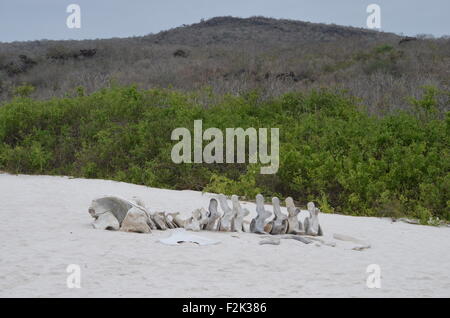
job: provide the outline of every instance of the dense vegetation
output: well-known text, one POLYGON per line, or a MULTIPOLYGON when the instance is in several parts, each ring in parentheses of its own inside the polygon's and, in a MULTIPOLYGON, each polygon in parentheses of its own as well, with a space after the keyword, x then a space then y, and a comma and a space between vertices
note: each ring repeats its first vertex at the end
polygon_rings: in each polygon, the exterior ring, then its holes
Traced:
POLYGON ((188 92, 210 86, 216 94, 231 94, 239 96, 257 88, 264 99, 290 92, 306 92, 324 87, 335 87, 349 91, 352 95, 363 99, 370 113, 381 114, 408 107, 407 96, 419 97, 421 87, 429 84, 448 91, 450 85, 450 38, 434 39, 420 36, 415 39, 407 39, 395 34, 348 27, 258 17, 243 19, 228 17, 220 17, 142 37, 80 41, 53 41, 45 40, 26 42, 0 43, 0 102, 10 100, 19 86, 26 84, 35 87, 31 97, 42 99, 64 96, 65 92, 82 85, 89 94, 107 86, 112 82, 122 85, 136 84, 143 89, 172 87, 177 90, 188 92))
POLYGON ((425 222, 438 218, 450 220, 450 114, 439 109, 439 105, 449 106, 450 92, 431 87, 426 88, 419 98, 409 98, 412 111, 398 111, 382 116, 370 115, 360 102, 344 93, 316 90, 309 93, 288 93, 274 98, 263 98, 257 90, 240 96, 218 95, 207 89, 190 94, 164 89, 141 90, 134 87, 111 86, 89 95, 80 87, 70 96, 43 101, 29 98, 33 88, 23 86, 16 90, 16 97, 0 108, 0 169, 13 173, 54 174, 94 178, 105 178, 164 188, 208 190, 216 192, 235 193, 252 198, 259 190, 266 195, 292 196, 303 205, 309 200, 317 201, 323 211, 359 215, 382 216, 414 216, 425 222), (170 139, 172 130, 177 127, 192 128, 194 119, 203 119, 203 128, 252 127, 280 127, 280 169, 276 175, 260 175, 258 165, 238 164, 173 164, 170 157, 171 150, 175 142, 170 139))
POLYGON ((324 212, 378 216, 413 216, 425 223, 436 223, 438 218, 450 220, 449 136, 450 132, 450 38, 406 38, 394 34, 348 27, 255 17, 247 19, 220 17, 146 36, 122 39, 79 41, 43 41, 0 43, 0 170, 18 173, 40 173, 111 179, 166 188, 206 190, 214 192, 237 193, 251 199, 258 191, 267 195, 292 196, 302 204, 310 200, 316 201, 324 212), (276 175, 259 175, 259 165, 239 164, 174 164, 169 157, 173 146, 170 136, 173 129, 179 127, 192 128, 195 119, 203 119, 203 127, 280 128, 280 169, 276 175))

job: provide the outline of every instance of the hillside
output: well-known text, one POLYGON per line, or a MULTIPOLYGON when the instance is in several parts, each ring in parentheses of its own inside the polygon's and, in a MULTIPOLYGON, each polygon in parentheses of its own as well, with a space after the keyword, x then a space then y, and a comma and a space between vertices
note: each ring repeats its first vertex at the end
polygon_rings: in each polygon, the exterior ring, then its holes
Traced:
MULTIPOLYGON (((266 97, 275 96, 292 91, 305 91, 315 88, 325 87, 348 90, 351 94, 361 98, 373 112, 381 113, 407 105, 406 96, 419 96, 422 86, 429 84, 448 91, 450 74, 450 39, 411 39, 405 42, 399 35, 349 27, 256 17, 246 19, 227 17, 220 17, 142 37, 116 39, 76 41, 50 41, 46 40, 27 42, 0 43, 0 101, 6 101, 18 94, 42 99, 74 93, 81 85, 88 94, 113 84, 137 84, 140 88, 171 87, 178 90, 191 91, 208 87, 217 94, 229 93, 238 95, 257 89, 266 97), (31 86, 24 89, 16 89, 24 85, 31 86)), ((440 108, 449 107, 443 103, 440 108)))
POLYGON ((252 43, 267 47, 275 45, 283 45, 292 46, 293 43, 300 44, 307 44, 317 42, 327 42, 350 39, 381 40, 397 40, 398 36, 390 33, 382 33, 366 29, 314 23, 290 20, 265 18, 265 17, 240 18, 230 17, 218 17, 190 25, 186 25, 146 37, 146 38, 154 43, 163 44, 169 44, 193 46, 201 46, 219 44, 252 43))

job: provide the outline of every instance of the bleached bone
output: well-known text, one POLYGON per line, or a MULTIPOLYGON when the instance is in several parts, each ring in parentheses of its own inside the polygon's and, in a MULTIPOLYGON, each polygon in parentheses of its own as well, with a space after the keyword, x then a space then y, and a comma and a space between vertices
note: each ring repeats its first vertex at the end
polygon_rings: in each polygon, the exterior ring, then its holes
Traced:
POLYGON ((309 217, 305 218, 304 225, 305 223, 305 232, 307 235, 316 236, 322 236, 323 234, 322 230, 319 223, 318 215, 320 211, 318 208, 317 209, 312 201, 307 204, 307 208, 309 212, 309 217))
POLYGON ((249 215, 250 215, 250 211, 246 208, 242 208, 243 213, 242 218, 242 225, 241 227, 243 232, 248 232, 248 228, 246 231, 246 223, 248 223, 248 227, 250 225, 250 221, 246 221, 245 218, 246 217, 249 215))
POLYGON ((135 203, 137 205, 142 207, 142 208, 146 209, 146 206, 144 202, 141 198, 137 196, 133 196, 131 201, 135 203))
POLYGON ((358 245, 354 247, 353 246, 352 250, 363 251, 361 250, 367 249, 371 247, 371 244, 365 241, 346 235, 334 233, 333 236, 334 239, 344 241, 352 242, 358 245))
POLYGON ((315 236, 302 236, 305 238, 321 243, 323 245, 331 247, 336 247, 336 242, 330 241, 326 241, 315 236))
POLYGON ((218 207, 218 203, 216 199, 212 198, 210 201, 208 211, 209 209, 208 216, 208 222, 206 226, 205 225, 205 230, 211 231, 215 231, 219 229, 220 216, 221 216, 217 209, 218 207))
POLYGON ((169 245, 178 245, 181 243, 189 242, 194 243, 200 245, 212 245, 220 243, 220 241, 210 239, 195 235, 188 233, 187 233, 185 229, 178 229, 174 231, 173 231, 169 237, 167 238, 160 239, 159 242, 169 245))
POLYGON ((293 239, 301 242, 305 244, 309 244, 313 242, 309 239, 298 235, 287 234, 281 238, 286 239, 293 239))
MULTIPOLYGON (((129 210, 134 207, 144 212, 147 218, 147 222, 150 227, 152 227, 152 221, 148 212, 145 207, 139 205, 134 202, 126 200, 122 198, 114 196, 103 196, 92 201, 90 206, 88 210, 92 217, 96 219, 101 215, 107 212, 111 213, 111 215, 115 217, 119 225, 119 227, 115 226, 111 226, 110 228, 119 229, 129 210)), ((103 216, 102 220, 98 221, 94 227, 97 228, 101 227, 100 224, 103 224, 108 218, 110 223, 114 221, 108 216, 103 216)))
POLYGON ((149 226, 151 230, 157 230, 157 226, 156 225, 152 219, 150 215, 148 215, 147 222, 147 223, 149 226))
POLYGON ((208 223, 209 219, 208 215, 208 211, 206 209, 202 208, 199 210, 198 219, 199 223, 202 230, 205 228, 208 223))
POLYGON ((272 237, 270 238, 264 239, 259 242, 259 245, 280 245, 281 242, 279 238, 272 237))
POLYGON ((206 214, 206 210, 202 209, 197 209, 192 212, 192 216, 186 220, 185 226, 183 227, 187 230, 194 231, 200 231, 205 224, 206 224, 207 220, 205 221, 206 214))
POLYGON ((128 212, 121 225, 120 230, 126 232, 147 233, 151 232, 148 223, 148 218, 145 212, 140 209, 133 207, 128 212))
POLYGON ((151 217, 152 219, 156 225, 156 227, 160 230, 167 230, 167 225, 165 221, 165 216, 164 212, 156 212, 151 215, 151 217))
POLYGON ((143 200, 139 197, 137 196, 133 196, 131 201, 142 208, 144 210, 145 210, 148 217, 147 223, 151 230, 157 230, 157 226, 156 225, 152 219, 150 214, 148 210, 147 209, 146 205, 143 200))
POLYGON ((232 231, 241 232, 243 231, 243 222, 245 217, 250 214, 250 211, 246 209, 242 208, 239 202, 238 197, 237 195, 233 195, 231 198, 232 202, 232 206, 234 217, 232 225, 232 231))
POLYGON ((173 219, 172 214, 168 213, 165 213, 164 216, 165 220, 164 220, 167 225, 169 229, 173 229, 178 228, 177 224, 175 223, 173 219))
POLYGON ((96 217, 96 219, 92 224, 95 229, 106 230, 119 230, 120 226, 120 225, 116 217, 110 212, 104 212, 96 217))
MULTIPOLYGON (((312 240, 303 236, 291 234, 285 234, 281 235, 278 235, 277 238, 284 239, 291 239, 299 241, 305 244, 309 244, 312 243, 312 240)), ((269 237, 271 236, 265 235, 262 237, 269 237)))
POLYGON ((316 208, 315 211, 316 218, 317 222, 317 236, 323 236, 323 232, 322 228, 319 223, 318 216, 320 212, 320 209, 316 208))
POLYGON ((229 232, 232 230, 232 224, 234 217, 234 212, 228 205, 225 195, 221 194, 220 193, 218 197, 219 203, 224 213, 220 221, 220 231, 224 231, 229 232))
POLYGON ((157 230, 157 226, 156 225, 152 219, 150 214, 144 202, 140 197, 134 196, 133 195, 131 202, 136 204, 138 206, 143 210, 144 210, 147 217, 147 224, 150 228, 152 230, 157 230))
MULTIPOLYGON (((251 220, 245 220, 244 218, 243 225, 243 232, 249 233, 251 232, 250 230, 251 220)), ((250 214, 250 211, 249 212, 250 214)))
POLYGON ((264 229, 268 222, 266 220, 271 216, 271 212, 265 210, 264 203, 264 197, 260 194, 259 193, 256 197, 256 208, 257 216, 251 221, 250 228, 250 232, 254 233, 265 234, 266 234, 265 230, 264 229))
POLYGON ((293 200, 292 197, 287 197, 285 201, 288 213, 288 225, 287 234, 304 234, 304 231, 303 226, 301 222, 298 218, 298 214, 302 211, 298 208, 296 208, 293 200))
POLYGON ((100 215, 106 212, 111 212, 114 217, 116 217, 117 221, 121 224, 127 213, 129 209, 136 205, 131 202, 117 197, 111 196, 106 196, 93 200, 89 208, 89 212, 92 217, 96 218, 100 215))
POLYGON ((271 223, 272 223, 272 228, 270 232, 272 234, 285 234, 287 230, 288 224, 287 216, 286 215, 282 213, 280 206, 280 202, 278 198, 273 196, 272 201, 273 209, 275 216, 275 217, 271 223))
POLYGON ((180 217, 180 212, 176 212, 174 213, 167 213, 171 218, 173 223, 175 224, 177 228, 184 228, 185 224, 185 220, 180 217))
POLYGON ((195 217, 191 217, 186 220, 184 228, 187 230, 192 231, 196 231, 194 232, 200 231, 200 225, 199 221, 194 218, 195 217))

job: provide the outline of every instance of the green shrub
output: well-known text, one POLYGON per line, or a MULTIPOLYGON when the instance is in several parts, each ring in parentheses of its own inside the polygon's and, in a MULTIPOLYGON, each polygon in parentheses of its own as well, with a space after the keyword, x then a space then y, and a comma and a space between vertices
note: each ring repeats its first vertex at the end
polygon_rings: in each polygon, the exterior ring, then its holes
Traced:
POLYGON ((238 180, 234 180, 222 175, 213 174, 210 180, 210 183, 205 187, 204 191, 209 192, 222 193, 228 195, 239 194, 240 197, 248 199, 254 199, 258 193, 264 193, 261 187, 257 187, 257 176, 259 172, 259 166, 255 165, 250 165, 246 173, 240 176, 238 180))
POLYGON ((21 97, 28 97, 35 91, 35 87, 31 86, 33 85, 28 85, 24 84, 20 86, 19 86, 14 89, 14 96, 21 97))
POLYGON ((113 87, 88 95, 79 92, 75 97, 38 101, 28 98, 17 98, 0 108, 0 169, 11 172, 69 175, 93 178, 104 178, 158 187, 201 190, 233 194, 252 198, 260 192, 269 197, 275 195, 282 197, 290 196, 301 202, 316 201, 323 211, 357 215, 400 217, 407 216, 418 218, 424 223, 450 219, 450 158, 449 153, 450 117, 448 113, 442 118, 433 112, 437 96, 448 93, 428 88, 420 99, 410 99, 421 111, 414 113, 399 112, 381 118, 368 115, 351 97, 326 91, 314 91, 308 94, 291 93, 263 102, 258 92, 251 92, 241 97, 229 96, 201 95, 202 99, 210 98, 209 107, 198 105, 199 95, 158 89, 145 91, 132 87, 113 87), (238 164, 174 164, 169 156, 174 143, 170 138, 172 130, 184 126, 192 131, 194 119, 203 119, 203 130, 213 126, 222 129, 229 127, 280 128, 280 168, 276 175, 260 176, 258 165, 238 164))

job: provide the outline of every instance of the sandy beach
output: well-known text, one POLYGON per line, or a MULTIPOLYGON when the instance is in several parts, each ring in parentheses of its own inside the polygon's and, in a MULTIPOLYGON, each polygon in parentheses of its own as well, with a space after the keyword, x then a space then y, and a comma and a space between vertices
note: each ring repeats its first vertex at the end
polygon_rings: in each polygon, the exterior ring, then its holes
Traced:
MULTIPOLYGON (((307 245, 294 240, 282 240, 280 245, 258 245, 262 238, 258 235, 249 233, 224 233, 201 231, 197 235, 221 241, 218 245, 200 246, 192 244, 168 247, 157 240, 169 236, 171 231, 154 231, 150 234, 141 234, 95 230, 90 226, 93 220, 87 212, 90 203, 94 198, 104 195, 116 195, 126 198, 139 196, 151 211, 180 212, 187 217, 195 208, 207 207, 211 195, 193 191, 174 191, 103 180, 76 179, 65 177, 14 175, 0 174, 0 213, 2 220, 0 224, 0 297, 450 297, 450 228, 412 225, 379 218, 354 217, 331 214, 320 214, 320 221, 324 231, 323 240, 336 243, 335 247, 315 243, 307 245), (378 264, 381 269, 381 289, 371 289, 366 286, 366 267, 371 264, 378 264), (68 288, 66 282, 68 275, 66 269, 72 263, 81 267, 81 288, 68 288), (333 240, 333 233, 349 235, 370 243, 371 248, 361 251, 351 250, 355 243, 333 240)), ((255 205, 251 203, 243 204, 254 213, 255 205)))

